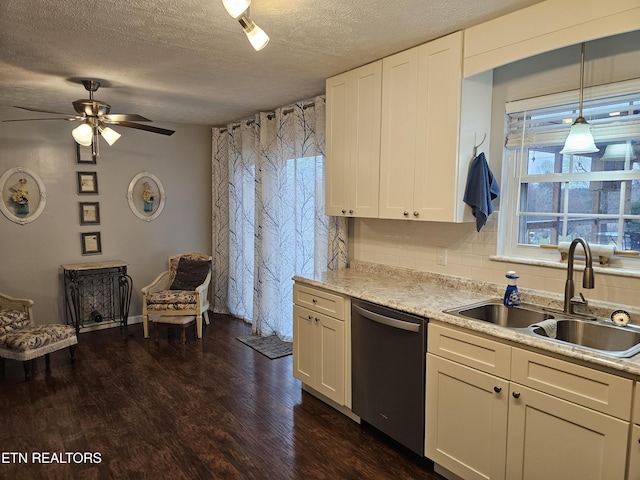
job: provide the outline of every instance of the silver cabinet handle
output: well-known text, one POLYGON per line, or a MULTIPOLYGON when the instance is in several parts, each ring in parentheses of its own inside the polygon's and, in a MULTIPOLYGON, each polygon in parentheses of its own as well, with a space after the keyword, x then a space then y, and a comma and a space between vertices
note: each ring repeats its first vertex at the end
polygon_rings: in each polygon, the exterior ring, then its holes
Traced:
POLYGON ((513 392, 512 394, 515 399, 516 397, 516 399, 520 397, 520 392, 513 392))
POLYGON ((342 213, 345 214, 346 214, 346 209, 342 209, 342 213))
POLYGON ((412 332, 420 332, 420 325, 416 323, 406 322, 402 320, 397 319, 384 316, 370 311, 356 305, 352 305, 352 308, 364 317, 370 320, 395 328, 412 332))
POLYGON ((308 318, 309 320, 313 320, 313 316, 311 315, 309 315, 308 318))
POLYGON ((409 212, 408 211, 404 211, 403 214, 406 218, 407 217, 409 216, 409 212))
POLYGON ((349 211, 350 214, 353 214, 354 212, 353 208, 352 210, 351 208, 349 211))
POLYGON ((419 216, 419 212, 418 211, 414 211, 413 214, 414 217, 418 217, 419 216))
POLYGON ((494 386, 493 389, 495 393, 500 393, 502 389, 500 386, 494 386))

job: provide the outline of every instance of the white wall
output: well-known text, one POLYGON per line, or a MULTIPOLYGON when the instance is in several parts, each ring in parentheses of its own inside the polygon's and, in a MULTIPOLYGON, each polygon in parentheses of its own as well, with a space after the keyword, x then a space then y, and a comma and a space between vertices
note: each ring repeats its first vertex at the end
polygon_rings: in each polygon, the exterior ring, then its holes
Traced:
MULTIPOLYGON (((97 165, 75 164, 75 145, 69 131, 76 125, 61 121, 0 123, 0 175, 13 167, 22 166, 38 175, 44 184, 47 195, 46 209, 36 221, 21 226, 0 215, 0 291, 13 296, 30 298, 35 301, 34 316, 37 324, 64 321, 62 271, 60 264, 107 260, 122 260, 129 263, 128 272, 133 280, 133 295, 130 315, 141 315, 141 289, 166 267, 168 256, 185 251, 210 252, 211 238, 211 129, 207 127, 158 123, 162 127, 177 131, 170 137, 127 128, 117 128, 123 137, 111 148, 101 141, 97 165), (129 183, 134 176, 146 170, 158 177, 165 189, 167 201, 163 213, 152 222, 140 221, 130 210, 126 196, 129 183), (76 171, 95 171, 98 175, 99 195, 77 195, 76 171), (102 255, 86 256, 81 255, 80 232, 101 231, 102 255), (78 202, 82 202, 100 202, 100 225, 80 226, 78 202)), ((0 119, 34 118, 48 116, 0 106, 0 119)))
MULTIPOLYGON (((518 283, 524 287, 561 294, 564 290, 566 271, 562 269, 493 261, 489 257, 496 254, 497 224, 497 210, 479 234, 473 224, 457 224, 369 219, 354 219, 350 224, 352 259, 501 283, 505 281, 504 272, 515 269, 521 277, 518 283), (439 247, 447 248, 447 266, 436 264, 436 255, 439 247)), ((508 101, 574 89, 579 87, 579 46, 573 46, 521 61, 496 69, 494 75, 491 146, 488 155, 490 167, 500 182, 504 140, 504 104, 508 101)), ((586 44, 585 86, 640 77, 640 31, 586 44)), ((640 279, 608 275, 596 274, 596 288, 585 292, 586 298, 639 307, 640 279)), ((576 275, 576 290, 581 291, 581 279, 576 275)))

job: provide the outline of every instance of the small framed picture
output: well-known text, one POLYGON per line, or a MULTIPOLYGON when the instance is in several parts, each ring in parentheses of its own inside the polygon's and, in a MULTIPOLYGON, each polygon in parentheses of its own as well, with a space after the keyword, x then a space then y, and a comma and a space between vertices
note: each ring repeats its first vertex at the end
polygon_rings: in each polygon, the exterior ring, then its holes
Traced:
POLYGON ((82 146, 74 142, 76 146, 76 164, 96 164, 97 158, 93 151, 93 146, 82 146))
POLYGON ((100 224, 99 202, 79 202, 80 225, 95 225, 100 224))
POLYGON ((81 233, 82 255, 94 255, 102 253, 101 244, 101 239, 100 232, 90 232, 86 233, 81 233))
POLYGON ((98 194, 98 187, 97 172, 77 172, 77 182, 78 194, 98 194))

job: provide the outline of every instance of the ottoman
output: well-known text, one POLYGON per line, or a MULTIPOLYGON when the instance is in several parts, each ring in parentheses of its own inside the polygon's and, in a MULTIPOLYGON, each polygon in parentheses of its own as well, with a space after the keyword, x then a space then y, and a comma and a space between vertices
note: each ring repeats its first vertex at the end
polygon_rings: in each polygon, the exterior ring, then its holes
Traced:
POLYGON ((78 342, 74 327, 70 325, 54 324, 43 325, 18 329, 0 335, 0 378, 4 376, 5 370, 4 359, 10 359, 22 361, 24 366, 25 380, 30 378, 31 361, 44 355, 46 363, 46 371, 50 373, 50 353, 69 347, 71 362, 75 362, 75 346, 78 342))
POLYGON ((159 325, 164 324, 170 326, 179 326, 181 330, 181 341, 183 345, 186 344, 186 328, 191 325, 195 323, 196 316, 192 315, 188 315, 184 316, 160 316, 153 320, 155 328, 155 342, 158 343, 159 341, 159 325))

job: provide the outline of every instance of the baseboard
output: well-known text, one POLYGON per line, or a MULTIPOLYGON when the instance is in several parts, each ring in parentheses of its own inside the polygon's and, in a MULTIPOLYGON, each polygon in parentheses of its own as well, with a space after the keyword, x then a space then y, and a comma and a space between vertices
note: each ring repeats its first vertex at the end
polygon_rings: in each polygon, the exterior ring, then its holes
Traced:
POLYGON ((302 389, 307 392, 314 396, 335 409, 349 418, 359 424, 362 423, 360 417, 354 414, 351 410, 344 406, 338 404, 334 401, 329 398, 306 384, 302 383, 302 389))
MULTIPOLYGON (((111 321, 99 323, 94 323, 91 325, 84 326, 79 329, 80 333, 102 330, 111 328, 120 327, 121 323, 119 319, 111 321)), ((127 324, 128 325, 138 324, 143 322, 142 315, 128 317, 127 324)))
POLYGON ((444 467, 434 462, 434 471, 448 480, 463 480, 463 479, 455 474, 444 467))

